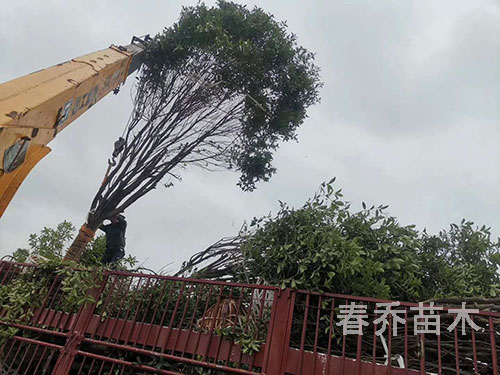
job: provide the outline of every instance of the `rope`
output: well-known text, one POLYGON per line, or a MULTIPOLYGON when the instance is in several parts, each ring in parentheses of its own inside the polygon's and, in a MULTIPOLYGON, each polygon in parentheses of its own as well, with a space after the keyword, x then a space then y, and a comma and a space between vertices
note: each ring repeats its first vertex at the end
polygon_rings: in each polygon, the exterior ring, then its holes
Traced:
MULTIPOLYGON (((114 150, 112 154, 111 158, 108 159, 108 166, 106 170, 105 174, 101 183, 101 188, 107 183, 110 172, 112 167, 116 165, 116 159, 123 151, 126 145, 126 142, 122 134, 122 137, 119 137, 117 141, 115 141, 114 146, 114 150)), ((89 211, 87 215, 87 218, 95 212, 96 208, 94 208, 89 211)), ((93 233, 92 236, 94 235, 93 233)))
POLYGON ((79 233, 65 255, 64 260, 78 261, 86 245, 91 242, 95 235, 94 231, 86 226, 86 224, 83 224, 79 231, 79 233))
POLYGON ((110 171, 112 166, 116 165, 116 162, 113 157, 112 159, 108 159, 108 166, 101 184, 101 187, 104 186, 107 181, 109 174, 110 171))

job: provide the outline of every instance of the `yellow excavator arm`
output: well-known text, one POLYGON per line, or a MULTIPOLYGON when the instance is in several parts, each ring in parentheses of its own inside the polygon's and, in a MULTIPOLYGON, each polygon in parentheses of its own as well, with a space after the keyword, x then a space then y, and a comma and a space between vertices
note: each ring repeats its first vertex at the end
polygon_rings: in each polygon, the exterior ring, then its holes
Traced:
POLYGON ((0 218, 28 173, 51 150, 47 145, 62 130, 106 95, 119 87, 132 72, 139 68, 145 45, 149 39, 147 35, 144 39, 134 37, 131 44, 126 46, 115 46, 79 57, 7 82, 0 85, 0 218))

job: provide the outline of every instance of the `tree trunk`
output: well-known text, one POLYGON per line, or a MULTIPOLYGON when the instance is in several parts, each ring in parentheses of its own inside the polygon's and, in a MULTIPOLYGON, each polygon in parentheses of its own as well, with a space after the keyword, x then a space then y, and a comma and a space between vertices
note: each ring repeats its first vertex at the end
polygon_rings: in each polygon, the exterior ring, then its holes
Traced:
POLYGON ((80 260, 81 256, 85 250, 85 248, 93 239, 96 233, 92 229, 87 226, 89 224, 84 223, 80 229, 78 234, 71 245, 68 249, 64 257, 63 261, 73 261, 77 262, 80 260))

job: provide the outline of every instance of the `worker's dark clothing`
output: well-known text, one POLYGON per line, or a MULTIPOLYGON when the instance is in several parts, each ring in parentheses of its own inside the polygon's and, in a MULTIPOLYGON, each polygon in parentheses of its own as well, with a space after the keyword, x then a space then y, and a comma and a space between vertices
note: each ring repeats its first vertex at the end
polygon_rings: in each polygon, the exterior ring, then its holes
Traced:
POLYGON ((125 254, 124 250, 121 249, 109 251, 108 248, 107 248, 102 258, 102 263, 105 264, 113 263, 123 258, 125 254))
POLYGON ((115 262, 124 257, 125 253, 124 251, 125 245, 125 233, 127 224, 123 216, 119 216, 117 222, 106 225, 101 225, 100 229, 106 233, 106 250, 104 254, 102 259, 102 263, 105 264, 115 262))

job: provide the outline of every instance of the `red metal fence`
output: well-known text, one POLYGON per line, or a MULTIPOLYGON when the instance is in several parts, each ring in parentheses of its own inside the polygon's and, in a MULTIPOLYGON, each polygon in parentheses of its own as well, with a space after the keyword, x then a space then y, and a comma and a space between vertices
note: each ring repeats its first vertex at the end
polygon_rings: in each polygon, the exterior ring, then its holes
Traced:
MULTIPOLYGON (((421 323, 416 304, 403 303, 396 308, 407 324, 400 324, 389 317, 385 334, 376 335, 382 324, 375 321, 382 316, 376 304, 392 302, 368 298, 281 289, 274 287, 108 271, 99 287, 91 291, 97 301, 81 308, 66 306, 60 278, 55 274, 42 288, 44 295, 43 302, 29 321, 22 324, 8 324, 18 330, 15 336, 4 342, 0 349, 0 374, 108 374, 266 374, 270 375, 365 374, 498 374, 500 353, 500 313, 482 311, 469 315, 479 327, 477 331, 468 326, 462 336, 461 323, 448 330, 457 314, 447 308, 438 311, 440 334, 426 333, 414 334, 414 325, 421 323), (343 312, 352 302, 366 310, 359 334, 344 334, 341 322, 343 312)), ((28 265, 0 261, 0 285, 8 286, 20 277, 37 279, 37 269, 28 265)), ((3 308, 0 318, 9 313, 3 308)))

